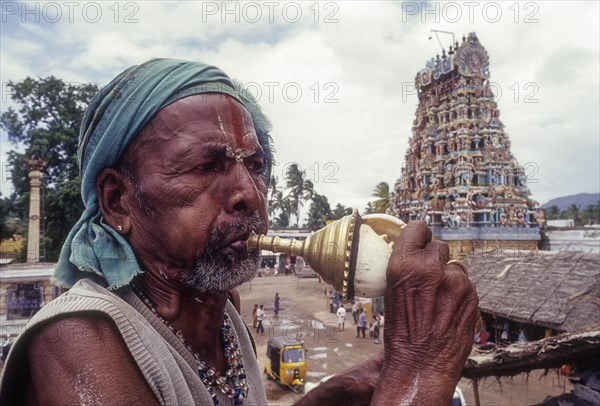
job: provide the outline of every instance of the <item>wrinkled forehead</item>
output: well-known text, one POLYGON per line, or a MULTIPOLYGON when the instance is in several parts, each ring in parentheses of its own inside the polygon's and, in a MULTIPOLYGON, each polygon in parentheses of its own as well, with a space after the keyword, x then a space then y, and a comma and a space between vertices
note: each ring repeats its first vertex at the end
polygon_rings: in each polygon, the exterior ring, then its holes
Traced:
POLYGON ((244 106, 233 98, 227 95, 214 93, 195 95, 184 98, 162 109, 154 118, 155 124, 168 132, 178 131, 184 129, 195 128, 200 131, 205 130, 219 130, 224 134, 234 134, 243 136, 252 135, 256 138, 256 134, 251 116, 244 106))
POLYGON ((165 107, 156 114, 149 123, 139 134, 133 142, 132 149, 136 150, 143 145, 149 142, 153 145, 172 142, 176 138, 192 138, 200 142, 217 142, 224 145, 232 151, 241 151, 244 156, 248 156, 262 149, 258 140, 250 114, 243 105, 233 98, 224 94, 211 93, 190 96, 179 100, 165 107))

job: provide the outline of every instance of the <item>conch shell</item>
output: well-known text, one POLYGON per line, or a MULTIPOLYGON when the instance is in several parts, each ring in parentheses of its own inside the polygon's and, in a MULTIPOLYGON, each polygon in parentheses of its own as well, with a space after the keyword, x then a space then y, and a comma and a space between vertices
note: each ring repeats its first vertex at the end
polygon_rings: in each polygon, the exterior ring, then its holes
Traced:
POLYGON ((319 230, 303 241, 282 239, 278 237, 252 234, 247 241, 248 249, 253 250, 263 249, 278 253, 302 256, 308 263, 323 279, 341 293, 343 300, 349 300, 356 296, 372 298, 383 296, 386 286, 386 272, 394 241, 400 234, 405 224, 395 217, 383 214, 371 214, 360 217, 356 208, 352 214, 334 222, 319 230))

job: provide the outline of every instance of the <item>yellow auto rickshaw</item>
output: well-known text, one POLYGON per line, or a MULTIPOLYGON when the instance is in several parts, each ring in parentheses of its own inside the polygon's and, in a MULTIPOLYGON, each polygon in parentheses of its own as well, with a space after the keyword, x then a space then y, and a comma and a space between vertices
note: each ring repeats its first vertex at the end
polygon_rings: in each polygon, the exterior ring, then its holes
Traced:
POLYGON ((268 379, 274 379, 281 383, 289 386, 296 390, 303 391, 306 377, 306 371, 307 367, 304 344, 303 342, 293 338, 278 338, 269 340, 266 353, 267 357, 265 369, 268 379))

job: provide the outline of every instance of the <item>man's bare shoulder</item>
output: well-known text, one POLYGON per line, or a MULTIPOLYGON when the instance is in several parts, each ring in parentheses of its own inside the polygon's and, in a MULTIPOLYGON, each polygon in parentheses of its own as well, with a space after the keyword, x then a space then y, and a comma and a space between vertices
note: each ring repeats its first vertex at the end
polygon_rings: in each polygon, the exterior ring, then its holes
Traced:
POLYGON ((95 403, 110 404, 156 404, 156 399, 135 362, 113 321, 107 316, 97 313, 89 313, 58 319, 48 323, 34 333, 31 339, 28 354, 30 369, 31 384, 28 398, 35 404, 95 403))

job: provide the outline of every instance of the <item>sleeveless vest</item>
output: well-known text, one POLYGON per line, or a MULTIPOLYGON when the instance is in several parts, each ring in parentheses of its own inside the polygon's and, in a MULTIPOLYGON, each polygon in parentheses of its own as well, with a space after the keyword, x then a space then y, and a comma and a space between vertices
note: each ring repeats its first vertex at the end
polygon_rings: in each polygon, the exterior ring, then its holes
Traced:
MULTIPOLYGON (((113 320, 133 358, 160 404, 165 405, 199 405, 213 406, 213 401, 208 391, 198 376, 195 359, 180 340, 157 318, 129 288, 120 289, 121 297, 105 289, 87 278, 76 283, 70 290, 46 305, 30 320, 25 329, 14 343, 4 368, 0 383, 0 405, 23 404, 27 389, 26 384, 28 370, 27 351, 32 334, 41 325, 70 314, 74 315, 88 312, 103 313, 113 320)), ((244 405, 253 406, 262 406, 267 404, 264 386, 248 332, 244 323, 232 304, 227 300, 226 310, 243 355, 243 362, 249 388, 248 396, 244 400, 244 405)), ((234 404, 217 388, 212 388, 221 405, 234 404)))

